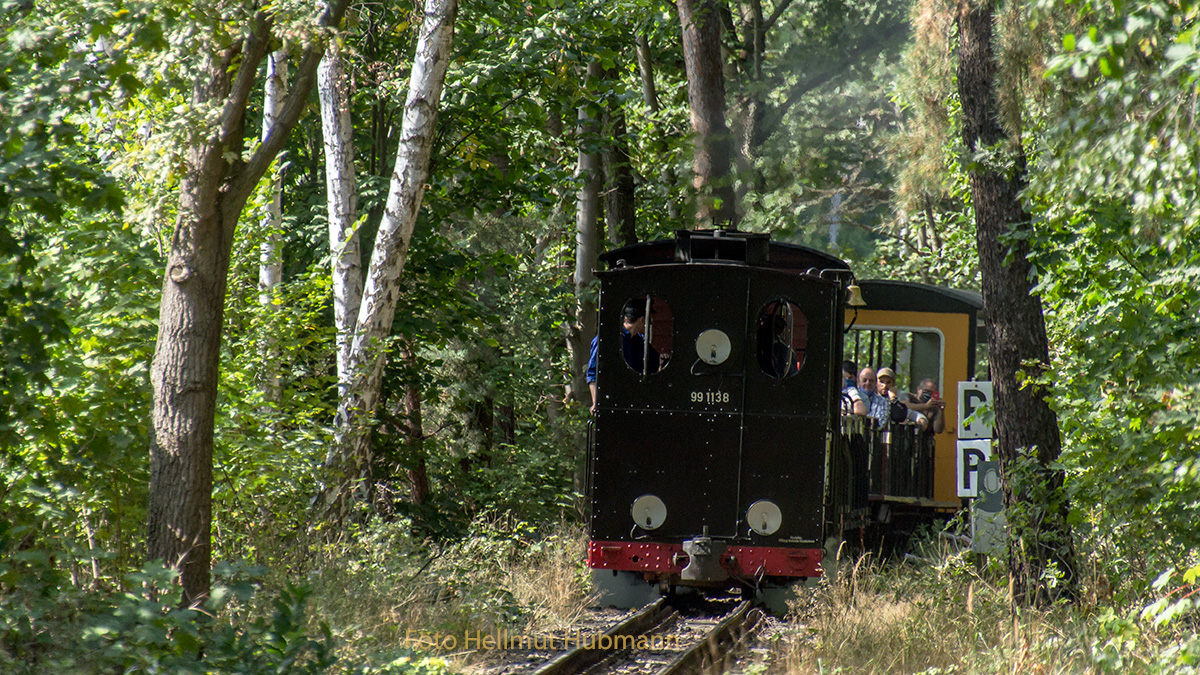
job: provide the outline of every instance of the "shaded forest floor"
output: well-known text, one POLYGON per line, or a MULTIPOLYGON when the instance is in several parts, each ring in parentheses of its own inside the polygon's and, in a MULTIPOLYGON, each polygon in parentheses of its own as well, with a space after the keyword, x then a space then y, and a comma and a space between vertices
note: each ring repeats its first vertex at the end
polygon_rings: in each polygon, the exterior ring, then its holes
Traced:
MULTIPOLYGON (((1196 611, 1194 581, 1164 575, 1150 597, 1133 597, 1099 573, 1084 579, 1083 596, 1077 604, 1015 611, 1009 609, 1007 576, 996 564, 983 561, 943 539, 918 544, 903 560, 883 560, 871 555, 842 561, 837 582, 819 587, 796 602, 786 623, 768 636, 769 655, 751 666, 751 670, 773 673, 1193 673, 1200 667, 1200 612, 1196 611)), ((532 635, 561 632, 596 620, 588 612, 589 576, 582 564, 586 538, 576 525, 561 525, 545 531, 473 537, 427 560, 394 558, 377 566, 332 572, 320 580, 314 606, 317 616, 338 627, 345 662, 403 663, 404 672, 411 668, 470 673, 493 672, 500 656, 485 649, 464 649, 461 636, 478 632, 532 635), (431 642, 457 635, 456 645, 431 642), (388 565, 396 565, 395 574, 385 573, 388 565)))
MULTIPOLYGON (((219 564, 211 598, 202 608, 181 609, 171 570, 150 566, 126 577, 122 588, 100 588, 78 583, 55 555, 34 549, 18 550, 2 525, 0 531, 0 665, 3 673, 316 673, 370 675, 490 675, 525 671, 545 654, 480 643, 483 636, 561 634, 614 622, 617 617, 590 609, 590 576, 582 562, 587 540, 577 523, 540 526, 504 519, 480 520, 462 537, 441 545, 411 537, 411 523, 379 523, 366 527, 353 542, 310 550, 307 571, 219 564)), ((873 554, 840 561, 837 581, 814 588, 795 602, 787 621, 773 622, 745 673, 923 673, 927 674, 1074 673, 1197 673, 1200 666, 1199 566, 1146 579, 1116 578, 1095 566, 1085 575, 1077 604, 1011 611, 1005 571, 933 536, 902 559, 881 560, 873 554)))

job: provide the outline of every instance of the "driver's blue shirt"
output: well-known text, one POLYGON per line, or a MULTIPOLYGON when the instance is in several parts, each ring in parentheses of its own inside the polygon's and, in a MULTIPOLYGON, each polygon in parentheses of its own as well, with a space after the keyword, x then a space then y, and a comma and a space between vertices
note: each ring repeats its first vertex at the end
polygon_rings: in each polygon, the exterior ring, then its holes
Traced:
MULTIPOLYGON (((643 373, 643 358, 646 354, 645 336, 641 334, 632 334, 623 327, 622 331, 623 345, 623 355, 627 364, 638 373, 643 373)), ((658 372, 660 363, 658 352, 652 345, 648 349, 649 361, 645 370, 645 374, 653 374, 658 372)))
MULTIPOLYGON (((623 356, 627 364, 638 373, 643 373, 642 367, 645 345, 644 336, 640 334, 633 334, 623 328, 622 333, 623 356)), ((595 383, 597 379, 598 335, 591 340, 589 360, 586 372, 586 383, 595 383)), ((655 347, 649 346, 650 361, 646 370, 646 374, 653 374, 658 372, 660 365, 659 355, 655 347)))
POLYGON ((596 382, 596 378, 598 354, 598 335, 592 338, 590 345, 590 353, 589 360, 586 372, 586 382, 590 384, 596 382))

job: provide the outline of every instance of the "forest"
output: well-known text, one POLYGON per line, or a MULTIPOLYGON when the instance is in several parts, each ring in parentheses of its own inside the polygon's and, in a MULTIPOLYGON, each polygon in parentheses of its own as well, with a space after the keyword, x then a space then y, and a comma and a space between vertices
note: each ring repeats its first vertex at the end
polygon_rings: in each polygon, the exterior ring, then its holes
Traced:
POLYGON ((991 341, 1013 340, 1012 353, 992 350, 993 378, 1014 393, 994 410, 1005 476, 1013 531, 1008 559, 977 560, 928 532, 902 565, 860 560, 841 587, 818 590, 803 622, 788 624, 772 672, 1195 672, 1200 665, 1200 2, 1184 0, 410 0, 398 2, 211 0, 0 0, 0 494, 0 672, 469 673, 472 660, 412 646, 405 632, 561 628, 586 605, 584 463, 591 396, 584 376, 596 320, 598 254, 693 228, 738 228, 844 258, 859 277, 914 281, 983 292, 991 341))

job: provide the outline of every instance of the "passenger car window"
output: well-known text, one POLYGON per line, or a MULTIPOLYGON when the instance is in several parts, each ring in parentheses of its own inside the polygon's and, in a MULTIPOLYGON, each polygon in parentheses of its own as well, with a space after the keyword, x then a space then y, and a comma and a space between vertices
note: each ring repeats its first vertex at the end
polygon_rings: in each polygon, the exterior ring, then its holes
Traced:
POLYGON ((656 374, 668 365, 672 352, 673 316, 669 304, 661 298, 649 294, 630 298, 622 306, 619 330, 623 357, 627 366, 635 372, 644 377, 656 374))
POLYGON ((886 366, 894 370, 896 377, 896 390, 900 392, 914 392, 923 379, 930 378, 941 385, 945 346, 943 336, 939 331, 889 327, 857 326, 846 334, 844 358, 854 362, 860 368, 869 366, 876 369, 886 366))
POLYGON ((798 373, 804 363, 807 334, 807 319, 797 304, 782 298, 777 298, 763 307, 759 314, 756 331, 757 345, 757 358, 761 368, 768 376, 779 379, 790 377, 798 373))

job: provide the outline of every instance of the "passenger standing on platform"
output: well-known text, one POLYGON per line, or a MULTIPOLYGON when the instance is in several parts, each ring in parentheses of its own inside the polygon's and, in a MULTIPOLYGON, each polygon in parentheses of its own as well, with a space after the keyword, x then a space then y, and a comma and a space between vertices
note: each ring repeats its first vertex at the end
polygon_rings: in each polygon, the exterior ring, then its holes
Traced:
POLYGON ((856 385, 855 374, 857 367, 853 361, 845 360, 843 364, 843 380, 841 389, 842 395, 842 413, 865 416, 868 411, 865 400, 856 385))
POLYGON ((928 421, 925 415, 918 411, 911 408, 901 401, 895 390, 895 374, 893 370, 885 367, 879 370, 877 376, 879 393, 889 401, 891 420, 898 422, 907 421, 916 425, 923 431, 928 428, 928 421))
POLYGON ((875 371, 868 366, 859 372, 858 379, 858 389, 866 404, 867 415, 874 420, 878 426, 886 426, 890 421, 889 401, 877 391, 877 380, 875 371))
POLYGON ((909 409, 922 415, 928 420, 928 424, 922 428, 936 434, 942 433, 945 428, 945 401, 941 399, 933 379, 927 378, 920 383, 916 392, 907 394, 905 404, 909 409))

